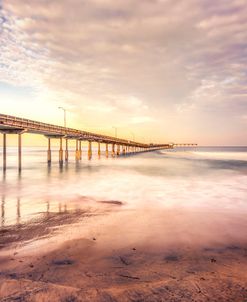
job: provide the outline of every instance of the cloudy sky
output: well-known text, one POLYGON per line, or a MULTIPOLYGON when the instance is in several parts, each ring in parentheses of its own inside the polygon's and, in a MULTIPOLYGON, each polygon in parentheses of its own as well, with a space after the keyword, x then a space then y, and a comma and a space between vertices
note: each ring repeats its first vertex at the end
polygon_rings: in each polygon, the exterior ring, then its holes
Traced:
POLYGON ((10 114, 57 124, 63 124, 63 112, 57 108, 61 105, 67 109, 67 126, 114 135, 113 126, 118 128, 118 135, 124 137, 147 142, 197 142, 203 145, 247 145, 247 0, 58 0, 0 0, 0 113, 10 114))

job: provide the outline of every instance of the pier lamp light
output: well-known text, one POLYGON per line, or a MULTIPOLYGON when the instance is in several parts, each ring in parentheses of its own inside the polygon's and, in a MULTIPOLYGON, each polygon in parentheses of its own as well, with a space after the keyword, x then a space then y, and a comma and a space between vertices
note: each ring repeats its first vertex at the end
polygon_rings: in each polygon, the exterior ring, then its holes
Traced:
POLYGON ((64 111, 64 126, 66 129, 66 109, 62 107, 58 107, 58 109, 60 109, 64 111))
POLYGON ((115 129, 115 136, 117 139, 117 132, 118 128, 114 126, 111 127, 114 129, 115 129))
POLYGON ((132 136, 134 142, 135 140, 135 136, 134 132, 130 131, 130 132, 132 136))

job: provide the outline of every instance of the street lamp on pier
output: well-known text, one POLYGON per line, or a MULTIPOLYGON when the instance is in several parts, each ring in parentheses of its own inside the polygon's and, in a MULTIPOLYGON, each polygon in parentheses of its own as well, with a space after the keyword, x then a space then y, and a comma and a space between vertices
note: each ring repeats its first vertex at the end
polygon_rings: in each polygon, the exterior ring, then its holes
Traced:
POLYGON ((66 109, 62 107, 58 107, 58 109, 60 109, 64 111, 64 126, 66 129, 66 109))
POLYGON ((133 141, 135 141, 135 136, 134 132, 130 131, 130 132, 132 135, 133 141))
POLYGON ((112 127, 114 130, 115 128, 115 138, 117 138, 117 132, 118 128, 113 126, 112 127))

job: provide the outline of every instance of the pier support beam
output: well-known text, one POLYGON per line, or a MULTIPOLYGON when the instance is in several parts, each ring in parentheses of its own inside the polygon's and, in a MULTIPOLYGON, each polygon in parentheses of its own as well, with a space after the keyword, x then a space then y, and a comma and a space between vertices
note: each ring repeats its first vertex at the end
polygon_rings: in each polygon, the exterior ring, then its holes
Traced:
POLYGON ((108 147, 108 143, 106 143, 106 150, 105 152, 106 154, 107 159, 109 154, 108 147))
POLYGON ((81 161, 82 157, 82 152, 81 139, 79 142, 79 158, 81 161))
POLYGON ((7 134, 17 134, 18 136, 18 168, 19 172, 21 170, 22 156, 22 149, 21 134, 25 132, 25 129, 0 129, 0 132, 3 133, 3 171, 6 171, 7 167, 7 134))
POLYGON ((120 154, 120 145, 118 143, 117 148, 117 156, 121 155, 120 154))
POLYGON ((76 140, 76 146, 75 157, 76 161, 79 161, 80 159, 79 148, 78 144, 79 146, 79 142, 80 141, 76 140))
POLYGON ((63 148, 62 144, 63 144, 62 138, 65 136, 61 135, 45 135, 45 136, 48 140, 48 144, 47 157, 47 161, 48 165, 50 165, 52 160, 51 147, 51 139, 59 139, 60 144, 59 151, 59 164, 63 164, 63 148))
POLYGON ((47 156, 47 160, 48 164, 51 164, 51 140, 52 139, 48 138, 48 147, 47 156))
POLYGON ((92 143, 90 140, 88 143, 88 159, 91 160, 92 156, 92 143))
POLYGON ((122 151, 123 155, 126 155, 126 146, 122 146, 122 151))
POLYGON ((18 136, 18 170, 21 171, 22 161, 22 140, 21 133, 19 133, 18 136))
POLYGON ((60 138, 60 142, 59 157, 59 164, 62 165, 63 163, 63 149, 62 142, 62 138, 60 138))
POLYGON ((100 150, 101 145, 100 147, 100 142, 98 142, 98 157, 100 157, 101 153, 101 148, 100 150))
POLYGON ((112 144, 112 157, 115 157, 115 144, 112 144))
POLYGON ((6 154, 7 156, 6 149, 6 133, 3 133, 3 171, 6 171, 6 154))
POLYGON ((66 139, 65 142, 65 161, 68 162, 69 155, 68 150, 68 139, 66 139))

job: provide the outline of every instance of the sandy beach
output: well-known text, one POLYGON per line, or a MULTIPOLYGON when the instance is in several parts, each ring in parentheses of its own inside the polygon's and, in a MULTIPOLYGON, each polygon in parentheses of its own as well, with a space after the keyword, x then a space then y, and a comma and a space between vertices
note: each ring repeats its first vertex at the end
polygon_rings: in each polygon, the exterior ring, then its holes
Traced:
POLYGON ((209 213, 176 209, 159 211, 149 208, 138 213, 132 210, 123 210, 121 203, 103 201, 98 207, 98 213, 94 209, 90 212, 81 211, 53 214, 44 213, 39 220, 23 225, 1 228, 0 250, 0 301, 147 301, 247 301, 247 242, 245 235, 246 217, 224 212, 224 223, 218 219, 222 213, 209 213), (224 227, 228 224, 232 225, 234 219, 236 227, 230 230, 224 227), (234 232, 238 229, 238 237, 234 232))

